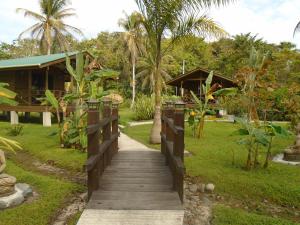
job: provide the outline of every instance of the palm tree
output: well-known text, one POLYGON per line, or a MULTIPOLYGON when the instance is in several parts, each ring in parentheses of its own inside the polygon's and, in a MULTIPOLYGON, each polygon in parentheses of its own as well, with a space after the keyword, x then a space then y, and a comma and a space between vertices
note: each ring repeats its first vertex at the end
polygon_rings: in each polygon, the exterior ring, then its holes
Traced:
POLYGON ((130 15, 125 14, 125 19, 120 19, 119 22, 119 26, 120 26, 125 30, 124 35, 124 40, 126 44, 130 56, 130 60, 132 65, 132 99, 131 108, 133 108, 135 102, 136 90, 136 62, 138 57, 142 50, 142 39, 141 22, 142 18, 141 14, 135 12, 130 15))
POLYGON ((299 21, 296 26, 294 30, 294 35, 293 33, 294 37, 298 31, 299 33, 300 29, 300 21, 299 21))
POLYGON ((28 9, 18 8, 16 11, 24 14, 24 17, 27 17, 35 19, 38 22, 33 25, 24 31, 19 35, 19 40, 25 34, 29 33, 33 39, 36 39, 40 41, 40 48, 42 51, 46 50, 47 54, 51 54, 54 44, 57 43, 64 52, 68 49, 68 44, 67 37, 70 36, 74 37, 74 34, 82 35, 82 32, 77 28, 67 24, 63 20, 76 15, 73 8, 66 8, 68 4, 68 0, 39 0, 40 12, 34 12, 28 9))
MULTIPOLYGON (((147 89, 151 92, 153 92, 155 87, 155 77, 154 79, 155 70, 153 70, 155 67, 155 62, 151 54, 146 54, 146 56, 142 57, 138 60, 138 66, 137 68, 138 72, 136 76, 137 80, 141 81, 142 86, 141 86, 143 90, 147 89)), ((168 55, 164 55, 162 59, 161 71, 161 75, 160 77, 162 85, 162 89, 165 90, 167 89, 166 81, 170 80, 172 78, 168 72, 173 67, 174 67, 172 63, 170 63, 174 60, 172 56, 168 55)))
POLYGON ((135 0, 143 17, 142 23, 147 35, 148 48, 147 49, 148 54, 151 54, 154 62, 153 65, 154 88, 155 100, 155 113, 153 125, 151 130, 150 141, 152 143, 160 143, 161 117, 161 113, 162 71, 162 60, 164 55, 173 47, 175 43, 181 40, 185 37, 196 34, 206 37, 221 37, 227 34, 219 25, 206 15, 198 16, 198 10, 210 8, 212 5, 218 6, 225 5, 233 0, 135 0), (162 47, 162 42, 165 37, 170 37, 171 40, 167 46, 162 47))

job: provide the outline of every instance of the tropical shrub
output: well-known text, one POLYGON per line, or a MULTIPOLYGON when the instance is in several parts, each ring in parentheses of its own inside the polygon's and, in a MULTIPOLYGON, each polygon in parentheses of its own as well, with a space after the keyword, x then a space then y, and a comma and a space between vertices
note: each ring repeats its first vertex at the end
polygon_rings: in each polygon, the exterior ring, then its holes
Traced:
MULTIPOLYGON (((260 164, 258 161, 259 147, 265 147, 266 151, 266 155, 264 164, 264 168, 267 168, 271 155, 273 141, 276 136, 280 136, 285 137, 289 135, 288 131, 282 127, 274 124, 270 122, 265 122, 259 126, 255 123, 250 122, 249 118, 236 118, 236 120, 240 126, 239 126, 238 130, 233 133, 244 137, 238 140, 238 144, 244 145, 248 151, 246 164, 245 169, 250 170, 256 167, 260 164)), ((234 149, 233 152, 233 159, 232 163, 234 164, 234 149)))
POLYGON ((146 95, 140 95, 139 97, 138 95, 134 108, 134 119, 137 120, 148 120, 153 119, 154 115, 155 104, 154 103, 154 98, 146 95))
POLYGON ((11 126, 8 130, 8 133, 6 133, 10 136, 17 136, 21 135, 24 127, 23 125, 17 124, 19 125, 15 125, 11 126))

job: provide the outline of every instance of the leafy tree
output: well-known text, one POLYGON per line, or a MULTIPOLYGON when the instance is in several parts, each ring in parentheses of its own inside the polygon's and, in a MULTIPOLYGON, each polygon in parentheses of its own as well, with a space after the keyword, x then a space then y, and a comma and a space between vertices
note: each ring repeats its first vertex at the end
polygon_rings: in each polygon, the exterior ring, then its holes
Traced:
POLYGON ((64 20, 69 17, 75 16, 74 9, 65 7, 69 4, 67 0, 39 0, 39 5, 42 12, 34 12, 28 9, 18 8, 16 11, 24 14, 24 17, 28 17, 33 19, 37 21, 34 25, 30 27, 21 33, 19 37, 20 39, 25 33, 30 33, 32 38, 40 41, 40 48, 46 52, 47 54, 51 54, 53 46, 55 42, 59 43, 61 50, 66 51, 68 48, 67 36, 72 36, 76 34, 82 35, 82 32, 77 28, 72 26, 65 23, 64 20))
POLYGON ((123 37, 127 47, 130 56, 130 60, 132 65, 132 99, 131 108, 133 108, 135 102, 136 92, 136 62, 143 49, 143 41, 141 24, 142 18, 143 20, 142 15, 136 12, 135 12, 130 15, 125 14, 125 19, 121 19, 118 24, 126 31, 123 33, 123 37))
POLYGON ((144 19, 142 24, 146 33, 147 41, 147 52, 152 55, 154 68, 153 67, 154 75, 155 111, 154 122, 151 130, 150 141, 152 143, 160 143, 161 139, 160 137, 161 121, 161 106, 162 78, 161 80, 162 60, 163 56, 179 41, 183 38, 196 33, 202 36, 209 36, 218 37, 223 36, 227 33, 210 18, 206 15, 199 17, 195 16, 198 14, 198 10, 211 7, 213 5, 224 5, 230 2, 230 0, 155 0, 135 0, 144 19), (165 48, 162 44, 163 40, 168 33, 171 40, 169 44, 165 48))

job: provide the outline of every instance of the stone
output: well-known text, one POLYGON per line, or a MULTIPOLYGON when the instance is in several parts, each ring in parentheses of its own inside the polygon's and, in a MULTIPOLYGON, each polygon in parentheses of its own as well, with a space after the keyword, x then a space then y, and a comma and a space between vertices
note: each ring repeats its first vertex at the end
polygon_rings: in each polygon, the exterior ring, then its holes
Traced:
POLYGON ((7 196, 13 194, 15 192, 15 188, 16 178, 12 176, 5 174, 0 174, 0 197, 7 196))
POLYGON ((210 183, 211 184, 208 184, 205 186, 205 190, 208 192, 213 192, 215 188, 215 185, 210 183))
POLYGON ((25 199, 23 195, 21 190, 17 188, 16 187, 16 192, 14 194, 4 197, 0 197, 0 210, 1 210, 12 207, 22 204, 25 199))
POLYGON ((190 188, 190 191, 194 193, 197 192, 198 188, 199 187, 195 184, 191 184, 193 185, 190 185, 189 190, 190 188))
POLYGON ((21 191, 23 196, 26 198, 33 195, 33 191, 31 187, 27 184, 23 183, 19 183, 14 186, 21 191))
POLYGON ((199 183, 199 189, 201 193, 204 193, 205 191, 205 187, 206 185, 201 183, 200 185, 199 183))

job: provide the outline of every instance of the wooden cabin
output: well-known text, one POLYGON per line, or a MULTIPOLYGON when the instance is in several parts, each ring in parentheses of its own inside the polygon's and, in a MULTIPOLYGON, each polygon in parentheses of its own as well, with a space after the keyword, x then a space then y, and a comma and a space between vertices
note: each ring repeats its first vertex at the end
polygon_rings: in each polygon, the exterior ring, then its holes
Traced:
MULTIPOLYGON (((193 102, 190 92, 193 91, 199 98, 203 96, 202 91, 202 87, 203 83, 205 85, 206 80, 209 75, 210 71, 201 68, 197 68, 197 69, 181 75, 167 82, 167 85, 173 86, 175 88, 175 92, 177 96, 181 96, 183 101, 188 104, 193 102)), ((214 73, 212 84, 212 85, 216 84, 216 83, 220 85, 220 87, 225 88, 236 87, 236 85, 232 79, 223 76, 217 73, 214 73)))
MULTIPOLYGON (((18 122, 18 112, 23 112, 27 113, 36 112, 43 113, 43 122, 45 126, 51 125, 51 109, 46 106, 41 106, 41 102, 37 99, 44 97, 46 90, 51 90, 58 98, 64 95, 66 90, 65 87, 66 82, 70 82, 71 78, 66 69, 66 53, 60 53, 62 54, 57 54, 37 56, 13 59, 3 60, 0 61, 0 82, 9 84, 8 90, 9 89, 17 93, 16 101, 20 104, 16 106, 0 105, 0 111, 6 112, 10 112, 11 122, 14 124, 18 122)), ((71 60, 72 64, 75 64, 77 51, 72 53, 67 53, 71 60)))

